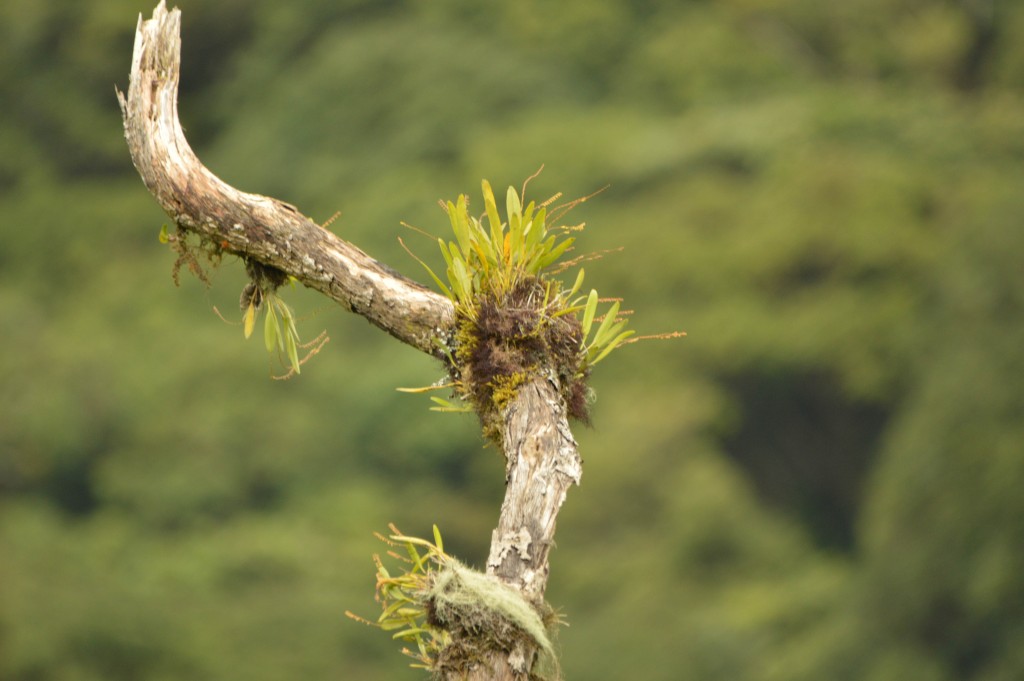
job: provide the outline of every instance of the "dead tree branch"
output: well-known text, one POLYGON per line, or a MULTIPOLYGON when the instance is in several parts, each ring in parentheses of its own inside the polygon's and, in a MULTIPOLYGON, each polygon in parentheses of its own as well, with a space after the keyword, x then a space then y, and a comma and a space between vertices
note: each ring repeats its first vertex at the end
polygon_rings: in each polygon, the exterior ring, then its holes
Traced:
POLYGON ((200 163, 186 140, 177 113, 180 54, 180 10, 167 11, 162 0, 150 20, 139 19, 127 97, 118 91, 131 158, 149 190, 176 224, 207 239, 227 252, 250 259, 295 277, 300 283, 321 292, 406 343, 432 355, 440 353, 436 340, 446 341, 453 322, 453 306, 448 299, 408 279, 302 215, 296 208, 273 198, 242 192, 223 182, 200 163))
MULTIPOLYGON (((305 285, 319 291, 409 345, 436 356, 440 354, 439 343, 450 344, 456 315, 451 300, 407 279, 299 213, 297 209, 273 198, 242 192, 224 183, 200 163, 185 138, 176 112, 180 57, 180 11, 168 11, 162 0, 149 21, 139 18, 128 94, 118 93, 131 157, 149 191, 178 226, 217 245, 219 249, 292 276, 305 285)), ((555 520, 570 486, 580 481, 581 464, 556 377, 538 374, 522 386, 502 411, 501 439, 506 459, 507 489, 497 528, 494 533, 486 572, 519 590, 530 603, 542 610, 549 569, 548 554, 554 542, 555 520)), ((536 650, 519 642, 511 647, 499 648, 442 673, 452 678, 525 680, 529 678, 536 650)))

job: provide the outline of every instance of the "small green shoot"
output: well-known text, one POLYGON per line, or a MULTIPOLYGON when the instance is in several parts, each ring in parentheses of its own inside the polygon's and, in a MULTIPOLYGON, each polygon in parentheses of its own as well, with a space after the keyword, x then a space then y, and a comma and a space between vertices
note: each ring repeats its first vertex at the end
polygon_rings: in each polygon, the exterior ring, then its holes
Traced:
POLYGON ((288 373, 282 378, 301 373, 301 365, 319 350, 327 340, 325 332, 309 343, 302 343, 298 334, 294 313, 275 290, 264 290, 251 282, 243 292, 240 302, 243 313, 243 332, 246 339, 251 337, 255 328, 256 319, 260 311, 265 311, 263 331, 264 344, 268 353, 275 354, 282 358, 282 364, 288 368, 288 373), (299 349, 307 351, 305 357, 300 358, 299 349))

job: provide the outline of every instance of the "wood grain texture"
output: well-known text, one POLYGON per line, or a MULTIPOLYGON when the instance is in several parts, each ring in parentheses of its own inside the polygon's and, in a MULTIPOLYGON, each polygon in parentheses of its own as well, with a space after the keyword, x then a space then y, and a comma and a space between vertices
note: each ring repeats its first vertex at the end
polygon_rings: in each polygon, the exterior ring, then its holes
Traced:
POLYGON ((207 239, 224 250, 287 273, 305 285, 319 291, 408 344, 430 354, 440 356, 438 341, 449 342, 455 311, 450 300, 401 275, 302 215, 295 207, 270 197, 240 191, 221 181, 200 162, 186 140, 178 118, 177 102, 180 62, 180 10, 168 11, 161 1, 150 20, 138 22, 128 94, 118 93, 131 157, 146 186, 176 224, 207 239))

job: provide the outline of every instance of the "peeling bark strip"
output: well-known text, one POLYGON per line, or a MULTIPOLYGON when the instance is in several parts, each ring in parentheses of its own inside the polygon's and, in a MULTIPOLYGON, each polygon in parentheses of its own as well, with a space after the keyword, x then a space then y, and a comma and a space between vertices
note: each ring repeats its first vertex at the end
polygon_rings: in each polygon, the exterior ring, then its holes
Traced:
MULTIPOLYGON (((316 289, 409 345, 436 356, 440 354, 437 340, 448 344, 455 324, 452 301, 402 276, 302 215, 296 208, 272 198, 238 191, 220 180, 200 163, 185 139, 177 114, 177 94, 180 60, 180 10, 167 11, 162 0, 149 21, 139 18, 128 94, 118 93, 131 157, 147 187, 175 223, 233 253, 295 277, 306 286, 316 289)), ((565 404, 554 379, 539 374, 526 382, 504 408, 501 428, 506 464, 507 489, 497 528, 493 533, 487 571, 521 592, 526 600, 543 612, 543 598, 549 572, 548 555, 554 542, 555 522, 569 487, 580 482, 581 462, 567 419, 565 404)), ((530 678, 536 651, 519 642, 477 660, 472 667, 447 674, 450 678, 524 680, 530 678)))
POLYGON ((565 405, 560 397, 558 387, 550 379, 539 377, 521 387, 505 410, 503 438, 507 464, 507 486, 498 527, 494 529, 487 570, 517 588, 536 605, 542 604, 549 570, 548 553, 553 544, 557 515, 570 486, 580 482, 582 467, 576 444, 568 425, 565 405))
MULTIPOLYGON (((506 493, 497 527, 494 531, 486 571, 521 591, 525 598, 544 614, 544 595, 549 573, 548 554, 554 543, 557 516, 570 486, 579 484, 582 473, 582 461, 568 424, 566 408, 554 379, 537 377, 520 388, 516 396, 504 409, 502 437, 506 458, 506 493)), ((524 681, 532 677, 537 648, 518 641, 509 651, 496 651, 462 678, 472 681, 524 681)), ((550 675, 536 678, 556 678, 558 670, 547 670, 550 675)))
POLYGON ((175 223, 223 247, 225 251, 249 258, 292 275, 304 285, 319 291, 408 344, 435 356, 440 354, 435 339, 447 340, 453 321, 453 305, 447 298, 409 280, 313 222, 292 206, 272 198, 238 191, 218 178, 200 163, 185 138, 176 112, 180 62, 180 10, 167 11, 162 0, 149 21, 139 19, 127 97, 118 91, 129 149, 135 165, 148 189, 175 223))

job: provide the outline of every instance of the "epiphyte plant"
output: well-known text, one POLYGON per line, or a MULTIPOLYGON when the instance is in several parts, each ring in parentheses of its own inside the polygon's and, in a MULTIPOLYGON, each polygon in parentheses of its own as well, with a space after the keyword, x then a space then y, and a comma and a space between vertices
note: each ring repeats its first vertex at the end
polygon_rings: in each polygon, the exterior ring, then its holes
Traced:
POLYGON ((511 185, 506 192, 504 220, 489 181, 482 181, 484 212, 478 217, 470 214, 467 195, 441 204, 448 216, 454 239, 436 238, 445 266, 443 278, 414 254, 443 294, 454 303, 458 325, 453 341, 444 348, 450 380, 425 388, 408 390, 412 392, 449 388, 463 405, 433 396, 436 411, 477 411, 484 423, 485 433, 494 434, 488 423, 532 372, 548 372, 558 381, 570 415, 587 422, 590 391, 586 383, 592 368, 616 349, 634 339, 619 299, 602 299, 595 289, 583 294, 584 270, 580 264, 601 254, 590 254, 568 258, 584 223, 565 225, 558 221, 589 196, 553 207, 560 193, 541 203, 525 202, 525 183, 521 194, 511 185), (578 267, 570 287, 559 276, 578 267), (607 304, 603 314, 598 314, 600 305, 607 304))

